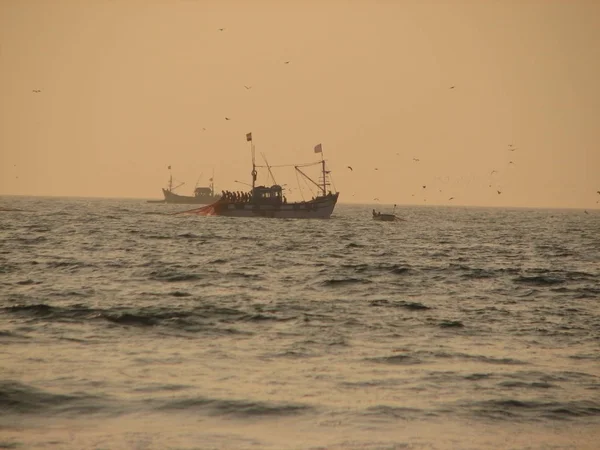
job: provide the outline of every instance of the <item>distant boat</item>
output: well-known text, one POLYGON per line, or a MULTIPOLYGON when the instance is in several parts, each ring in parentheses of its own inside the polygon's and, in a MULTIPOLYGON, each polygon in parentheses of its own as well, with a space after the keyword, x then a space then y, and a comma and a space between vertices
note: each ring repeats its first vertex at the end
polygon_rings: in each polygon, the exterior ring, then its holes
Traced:
MULTIPOLYGON (((186 196, 175 193, 174 190, 183 185, 185 183, 181 183, 173 188, 173 178, 171 173, 169 180, 168 188, 163 188, 162 190, 164 197, 164 203, 177 204, 198 204, 207 205, 217 201, 220 197, 219 195, 215 195, 213 180, 214 176, 210 178, 210 185, 207 187, 197 187, 194 189, 193 196, 186 196)), ((152 201, 153 203, 160 201, 152 201)))
POLYGON ((394 209, 392 213, 386 213, 376 212, 373 208, 372 215, 374 220, 381 221, 394 221, 398 220, 402 221, 405 220, 400 218, 395 215, 396 204, 395 206, 394 204, 394 209))
MULTIPOLYGON (((246 193, 228 193, 215 202, 202 208, 181 212, 185 214, 195 214, 209 216, 250 217, 285 218, 330 218, 339 197, 339 192, 333 193, 328 189, 330 185, 328 178, 329 170, 327 172, 321 144, 314 147, 315 153, 321 153, 321 161, 314 163, 298 165, 294 165, 296 172, 305 178, 319 189, 320 193, 310 201, 292 202, 288 203, 284 195, 282 186, 276 183, 271 186, 256 186, 257 173, 255 161, 255 150, 251 133, 247 133, 246 137, 251 143, 252 165, 252 190, 246 193), (313 180, 301 170, 301 168, 318 164, 322 166, 322 177, 318 182, 313 180)), ((272 178, 271 168, 267 163, 267 167, 272 178)))

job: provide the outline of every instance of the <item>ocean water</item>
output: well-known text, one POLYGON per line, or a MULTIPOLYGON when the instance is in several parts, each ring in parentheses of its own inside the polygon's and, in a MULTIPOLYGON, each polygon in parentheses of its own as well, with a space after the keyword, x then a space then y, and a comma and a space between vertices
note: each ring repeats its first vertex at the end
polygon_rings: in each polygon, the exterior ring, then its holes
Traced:
POLYGON ((372 206, 338 205, 331 220, 294 220, 177 216, 168 213, 186 209, 186 205, 148 204, 140 200, 1 197, 0 210, 0 448, 43 449, 600 449, 600 213, 571 210, 495 209, 448 207, 400 207, 397 212, 405 222, 375 222, 370 217, 372 206))

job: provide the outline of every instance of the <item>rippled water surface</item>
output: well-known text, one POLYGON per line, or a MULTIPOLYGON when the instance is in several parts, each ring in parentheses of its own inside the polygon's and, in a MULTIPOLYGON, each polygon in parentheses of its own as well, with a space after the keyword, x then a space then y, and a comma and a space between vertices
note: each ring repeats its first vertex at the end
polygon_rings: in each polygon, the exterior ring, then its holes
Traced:
POLYGON ((186 206, 149 204, 139 200, 0 198, 0 448, 31 449, 495 449, 597 449, 600 438, 600 213, 583 211, 425 207, 405 207, 396 211, 407 221, 392 223, 372 221, 369 206, 338 205, 331 220, 293 220, 176 216, 168 214, 186 206))

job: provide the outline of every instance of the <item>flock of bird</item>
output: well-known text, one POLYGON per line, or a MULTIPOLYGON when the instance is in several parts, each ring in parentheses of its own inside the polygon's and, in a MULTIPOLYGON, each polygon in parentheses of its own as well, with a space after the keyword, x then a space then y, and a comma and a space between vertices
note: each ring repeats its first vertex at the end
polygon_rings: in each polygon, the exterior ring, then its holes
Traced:
MULTIPOLYGON (((508 144, 508 151, 513 152, 518 149, 512 144, 508 144)), ((412 163, 419 163, 421 162, 420 158, 414 157, 412 159, 412 163)), ((490 172, 490 176, 492 176, 499 173, 499 171, 495 169, 490 172)), ((354 173, 354 168, 348 164, 347 169, 354 173)), ((428 185, 424 184, 420 186, 422 190, 426 190, 428 185)), ((496 188, 497 195, 501 195, 502 191, 496 188)), ((508 162, 508 165, 516 165, 512 160, 508 162)), ((451 201, 456 198, 452 196, 447 199, 447 201, 451 201)), ((445 177, 446 184, 449 181, 450 177, 445 177)), ((378 197, 372 198, 375 201, 380 201, 378 197)), ((377 167, 372 168, 376 171, 380 169, 377 167)), ((454 90, 455 85, 449 88, 454 90)), ((440 189, 438 189, 439 193, 444 192, 440 189)), ((492 188, 494 184, 487 185, 492 188)), ((414 193, 410 195, 413 197, 416 195, 414 193)), ((397 156, 400 156, 400 153, 396 153, 397 156)), ((423 201, 428 201, 425 197, 423 201)), ((437 177, 435 178, 439 180, 441 178, 437 177)), ((600 191, 597 192, 600 193, 600 191)))
MULTIPOLYGON (((512 144, 508 144, 508 152, 514 152, 518 149, 512 144)), ((33 89, 31 93, 37 94, 42 93, 41 89, 33 89)), ((412 159, 413 163, 419 163, 421 159, 414 157, 412 159)), ((490 172, 490 176, 493 176, 494 174, 498 174, 498 171, 494 169, 490 172)), ((248 90, 252 89, 252 86, 244 85, 244 89, 248 90)), ((218 32, 223 32, 227 29, 223 27, 224 28, 218 28, 218 32)), ((352 166, 348 165, 347 167, 352 173, 354 170, 352 166)), ((501 195, 502 193, 501 189, 496 189, 497 194, 501 195)), ((283 62, 284 65, 288 65, 291 61, 288 60, 283 62)), ((457 87, 453 85, 449 87, 450 90, 454 90, 457 87)), ((508 165, 516 165, 512 160, 508 162, 508 165)), ((448 201, 452 201, 456 197, 452 196, 448 198, 448 201)), ((225 117, 224 119, 228 121, 232 120, 231 117, 225 117)), ((423 190, 427 189, 427 185, 422 185, 423 190)), ((377 197, 372 200, 376 201, 380 201, 378 197, 377 197)), ((206 128, 203 127, 202 130, 206 132, 206 128)), ((596 193, 600 195, 600 189, 596 193)), ((396 153, 397 156, 400 156, 400 153, 396 153)), ((492 184, 489 184, 489 187, 492 188, 492 184)), ((374 170, 379 170, 376 166, 374 170)), ((439 190, 440 194, 442 191, 440 188, 439 190)), ((416 196, 413 192, 412 196, 416 196)), ((596 201, 597 205, 600 201, 596 201)), ((587 214, 589 212, 583 211, 587 214)))

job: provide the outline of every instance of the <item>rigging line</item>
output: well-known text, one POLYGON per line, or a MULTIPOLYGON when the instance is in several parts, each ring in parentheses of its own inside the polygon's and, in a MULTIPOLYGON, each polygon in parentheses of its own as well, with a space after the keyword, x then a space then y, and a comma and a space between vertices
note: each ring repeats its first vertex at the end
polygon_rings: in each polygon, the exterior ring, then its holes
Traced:
MULTIPOLYGON (((268 162, 264 153, 260 153, 263 158, 265 162, 268 169, 269 174, 272 180, 273 180, 273 184, 276 185, 277 183, 273 174, 271 170, 271 167, 268 162)), ((268 182, 268 179, 267 180, 268 182)))
MULTIPOLYGON (((306 189, 309 191, 313 198, 319 194, 315 194, 313 186, 309 183, 309 181, 314 184, 315 184, 315 182, 302 172, 300 170, 296 169, 295 171, 297 176, 298 176, 298 174, 302 175, 302 179, 305 184, 306 189)), ((304 195, 302 195, 304 202, 308 200, 304 199, 304 195)))
POLYGON ((318 190, 320 189, 319 185, 318 184, 314 184, 314 180, 313 180, 306 176, 304 176, 304 181, 306 184, 313 198, 318 196, 319 194, 318 190), (313 186, 316 186, 317 191, 315 191, 315 187, 313 186))
POLYGON ((331 182, 331 186, 333 187, 333 192, 337 192, 333 178, 330 171, 329 176, 329 178, 331 182))
POLYGON ((274 165, 257 165, 254 167, 261 168, 266 168, 270 167, 273 168, 294 167, 307 167, 321 164, 321 161, 312 163, 294 164, 274 165))
POLYGON ((303 202, 304 201, 305 201, 303 192, 302 188, 300 184, 299 176, 297 171, 294 171, 296 176, 297 183, 298 189, 300 193, 303 202))
MULTIPOLYGON (((322 189, 318 184, 302 171, 297 167, 296 166, 296 171, 298 172, 302 175, 309 181, 320 189, 322 189)), ((312 194, 312 191, 311 192, 312 194)))

